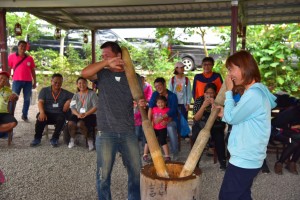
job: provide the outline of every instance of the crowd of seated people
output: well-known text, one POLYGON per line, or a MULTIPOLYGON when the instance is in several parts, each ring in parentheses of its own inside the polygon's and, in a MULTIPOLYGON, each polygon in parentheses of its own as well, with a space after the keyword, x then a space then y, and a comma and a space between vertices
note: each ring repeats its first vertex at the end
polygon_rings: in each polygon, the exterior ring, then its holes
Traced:
MULTIPOLYGON (((68 147, 72 149, 75 145, 76 131, 82 133, 87 139, 89 150, 94 150, 94 138, 96 122, 97 97, 96 93, 87 87, 88 83, 87 79, 79 77, 76 82, 78 92, 74 94, 62 88, 63 78, 61 74, 54 74, 51 78, 51 85, 42 89, 39 94, 38 101, 38 113, 36 117, 35 134, 30 146, 34 147, 40 145, 45 126, 49 124, 55 125, 55 129, 50 142, 53 147, 57 147, 59 139, 60 133, 66 125, 71 137, 68 147)), ((176 160, 178 155, 178 143, 177 139, 180 132, 180 125, 178 119, 178 113, 181 112, 187 120, 189 105, 191 101, 192 94, 190 82, 187 77, 182 74, 184 67, 183 63, 179 62, 175 64, 174 74, 176 75, 168 80, 169 86, 168 90, 165 79, 160 77, 154 80, 155 93, 151 91, 148 95, 147 100, 149 103, 149 111, 148 116, 151 116, 152 111, 156 104, 157 96, 165 96, 167 100, 167 106, 170 111, 161 117, 164 118, 170 118, 167 123, 167 132, 170 139, 170 149, 173 155, 173 159, 176 160)), ((296 163, 300 156, 300 143, 298 137, 300 134, 300 122, 295 121, 297 113, 299 106, 293 106, 287 109, 283 109, 291 104, 296 104, 297 100, 286 95, 277 95, 278 98, 277 103, 281 111, 272 121, 273 130, 276 134, 272 139, 277 140, 287 145, 274 167, 275 173, 282 174, 283 165, 286 161, 286 168, 294 174, 298 174, 296 163)), ((205 115, 209 115, 209 107, 203 102, 208 102, 209 99, 215 98, 219 89, 213 82, 204 83, 203 95, 195 99, 193 118, 195 120, 194 124, 202 119, 205 115), (214 94, 208 98, 207 89, 214 88, 214 94)), ((225 123, 222 125, 217 135, 214 126, 212 129, 212 136, 220 165, 220 169, 226 170, 226 150, 224 136, 225 123)), ((0 124, 0 132, 4 132, 13 128, 17 125, 17 121, 6 123, 7 128, 2 130, 2 124, 0 124)), ((207 74, 216 74, 211 71, 213 63, 210 66, 211 59, 204 59, 204 67, 209 68, 207 74)), ((191 142, 193 143, 201 129, 200 127, 192 132, 191 142)), ((145 145, 145 137, 143 131, 137 134, 145 145)), ((9 79, 9 75, 7 76, 4 72, 0 72, 0 79, 9 79)), ((192 89, 197 92, 202 94, 196 86, 192 89)), ((145 152, 144 161, 149 161, 145 152)), ((0 91, 4 88, 0 82, 0 91)), ((217 76, 219 81, 222 83, 220 76, 217 76)), ((198 77, 197 81, 203 80, 198 77)), ((141 129, 141 122, 138 127, 141 129)), ((148 88, 152 86, 148 83, 148 88)))

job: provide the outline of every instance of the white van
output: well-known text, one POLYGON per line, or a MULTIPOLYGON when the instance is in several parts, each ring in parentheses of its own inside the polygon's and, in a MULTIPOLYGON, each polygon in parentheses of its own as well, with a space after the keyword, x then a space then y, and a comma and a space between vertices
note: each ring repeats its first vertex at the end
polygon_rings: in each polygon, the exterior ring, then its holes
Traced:
POLYGON ((98 30, 96 33, 96 40, 97 44, 102 44, 107 41, 112 41, 122 43, 122 42, 126 42, 132 45, 137 48, 145 47, 154 48, 152 47, 157 47, 155 36, 155 30, 154 28, 148 29, 150 28, 141 28, 139 29, 108 29, 98 30))

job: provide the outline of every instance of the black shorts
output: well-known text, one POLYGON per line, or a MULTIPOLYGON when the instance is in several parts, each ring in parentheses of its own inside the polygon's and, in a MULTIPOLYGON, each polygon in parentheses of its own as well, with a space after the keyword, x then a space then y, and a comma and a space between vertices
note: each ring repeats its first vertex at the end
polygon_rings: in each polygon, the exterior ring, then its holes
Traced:
POLYGON ((162 128, 164 129, 156 129, 154 130, 156 135, 158 139, 159 144, 162 146, 166 144, 167 144, 167 128, 162 128))
POLYGON ((14 116, 8 113, 0 113, 0 124, 5 124, 9 123, 14 122, 18 123, 14 116))
POLYGON ((80 120, 83 120, 84 121, 87 128, 91 127, 95 127, 96 125, 96 115, 94 114, 90 114, 92 115, 89 115, 86 117, 82 119, 79 119, 76 115, 72 115, 69 120, 70 121, 72 121, 76 123, 80 120))

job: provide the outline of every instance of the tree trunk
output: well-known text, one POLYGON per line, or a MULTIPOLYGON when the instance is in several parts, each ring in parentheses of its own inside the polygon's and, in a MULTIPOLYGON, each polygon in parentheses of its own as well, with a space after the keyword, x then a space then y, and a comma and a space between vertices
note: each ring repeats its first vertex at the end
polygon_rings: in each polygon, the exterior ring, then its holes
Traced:
MULTIPOLYGON (((159 145, 153 128, 150 120, 149 120, 145 109, 139 107, 139 104, 137 103, 139 109, 142 117, 142 125, 146 138, 147 142, 157 175, 160 177, 164 177, 167 178, 169 177, 164 159, 159 145)), ((140 85, 137 78, 128 50, 124 47, 122 47, 122 58, 125 63, 124 70, 125 68, 125 73, 128 81, 131 92, 133 97, 136 102, 139 102, 140 99, 144 99, 144 95, 140 85)))

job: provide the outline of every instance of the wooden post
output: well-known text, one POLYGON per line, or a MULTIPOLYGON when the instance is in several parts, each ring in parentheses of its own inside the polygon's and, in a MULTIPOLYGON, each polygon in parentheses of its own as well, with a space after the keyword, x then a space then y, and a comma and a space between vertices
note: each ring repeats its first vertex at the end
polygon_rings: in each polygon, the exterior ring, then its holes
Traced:
POLYGON ((242 49, 241 47, 242 50, 246 50, 246 33, 247 27, 245 26, 247 25, 243 26, 242 31, 242 49))
POLYGON ((92 54, 92 63, 95 63, 96 61, 95 44, 96 46, 95 37, 95 30, 91 30, 91 40, 92 54))
POLYGON ((8 66, 8 61, 7 42, 6 25, 6 9, 1 9, 0 7, 0 64, 1 64, 0 68, 2 68, 2 71, 9 71, 10 74, 10 72, 8 66))
POLYGON ((238 1, 236 0, 232 0, 231 5, 231 36, 230 51, 230 55, 231 55, 236 52, 237 40, 237 33, 238 17, 238 1))
MULTIPOLYGON (((200 132, 189 155, 185 164, 181 172, 179 177, 184 177, 188 176, 192 174, 203 151, 209 139, 210 135, 210 131, 220 110, 220 109, 213 108, 211 112, 209 117, 205 125, 205 126, 200 132)), ((215 100, 215 105, 222 105, 224 104, 225 96, 225 92, 226 88, 225 84, 223 84, 215 100)))
MULTIPOLYGON (((142 118, 142 125, 146 138, 147 142, 156 172, 159 177, 162 177, 169 178, 169 177, 164 159, 154 131, 151 121, 149 120, 145 109, 139 107, 139 104, 137 104, 141 114, 142 118)), ((124 47, 122 47, 122 59, 125 63, 124 70, 125 68, 125 73, 128 81, 131 92, 133 97, 136 102, 139 102, 140 99, 144 99, 144 95, 140 85, 137 78, 128 50, 124 47)))

